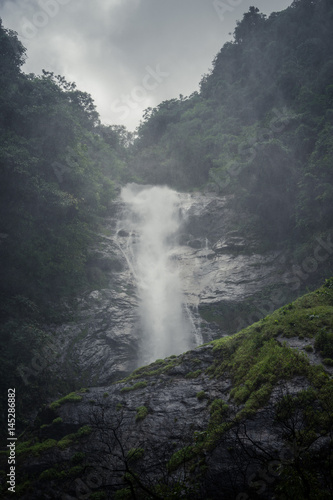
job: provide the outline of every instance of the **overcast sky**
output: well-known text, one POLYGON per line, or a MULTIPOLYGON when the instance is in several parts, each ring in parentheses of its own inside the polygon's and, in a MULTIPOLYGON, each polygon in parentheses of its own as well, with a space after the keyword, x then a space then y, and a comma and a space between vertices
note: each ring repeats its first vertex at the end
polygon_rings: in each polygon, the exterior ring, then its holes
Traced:
POLYGON ((63 75, 67 80, 76 82, 79 89, 91 93, 104 124, 125 124, 129 130, 134 130, 141 118, 143 110, 150 106, 154 107, 164 100, 188 95, 197 90, 201 76, 209 71, 213 59, 225 42, 231 39, 237 20, 241 20, 252 4, 265 14, 282 10, 292 4, 291 0, 69 0, 0 0, 0 14, 5 28, 15 29, 27 51, 27 61, 23 68, 25 72, 39 74, 45 69, 63 75))

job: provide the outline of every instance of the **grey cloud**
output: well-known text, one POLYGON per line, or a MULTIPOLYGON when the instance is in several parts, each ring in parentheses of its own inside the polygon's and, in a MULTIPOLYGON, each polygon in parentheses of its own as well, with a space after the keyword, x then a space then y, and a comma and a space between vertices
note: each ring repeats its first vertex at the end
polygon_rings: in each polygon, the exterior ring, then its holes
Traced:
POLYGON ((149 106, 155 106, 163 100, 176 97, 181 93, 187 95, 197 90, 201 76, 207 72, 215 55, 230 37, 229 32, 233 32, 237 20, 254 4, 267 14, 287 7, 292 0, 246 0, 240 1, 224 0, 224 4, 238 5, 225 13, 223 22, 216 11, 213 0, 97 0, 93 2, 78 0, 0 0, 0 14, 6 27, 17 31, 26 47, 28 58, 24 70, 40 74, 43 68, 64 75, 69 81, 75 81, 80 89, 91 92, 104 123, 122 123, 133 129, 139 122, 143 109, 149 106), (154 80, 149 71, 160 72, 166 76, 154 80), (28 24, 32 25, 30 38, 28 24), (49 5, 49 11, 41 6, 49 5))

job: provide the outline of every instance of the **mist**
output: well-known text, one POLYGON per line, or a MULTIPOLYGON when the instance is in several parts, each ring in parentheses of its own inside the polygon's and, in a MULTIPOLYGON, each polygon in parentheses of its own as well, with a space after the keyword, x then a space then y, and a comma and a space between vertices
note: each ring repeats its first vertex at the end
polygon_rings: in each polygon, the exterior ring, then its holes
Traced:
POLYGON ((157 186, 151 187, 139 186, 135 184, 130 184, 122 189, 121 197, 129 210, 123 223, 129 233, 127 245, 127 255, 138 286, 140 324, 142 332, 142 346, 139 355, 139 364, 146 363, 174 354, 178 354, 189 349, 191 344, 191 326, 183 306, 184 301, 177 263, 171 256, 173 247, 177 244, 176 235, 181 223, 179 215, 179 201, 177 193, 170 188, 157 186))

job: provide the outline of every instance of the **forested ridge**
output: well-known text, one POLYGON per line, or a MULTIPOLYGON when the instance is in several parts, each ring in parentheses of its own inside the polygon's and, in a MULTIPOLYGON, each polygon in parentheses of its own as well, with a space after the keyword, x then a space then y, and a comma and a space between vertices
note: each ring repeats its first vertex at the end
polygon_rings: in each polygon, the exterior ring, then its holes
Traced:
POLYGON ((247 218, 239 217, 239 229, 257 236, 262 245, 272 248, 279 245, 303 252, 316 236, 330 236, 333 213, 333 36, 333 3, 329 0, 295 0, 287 10, 266 17, 253 6, 236 26, 233 40, 224 45, 213 61, 213 68, 201 79, 199 92, 162 102, 155 108, 146 110, 134 141, 123 126, 102 126, 91 96, 63 78, 46 71, 40 76, 23 74, 21 67, 25 58, 25 49, 14 32, 0 25, 0 327, 1 358, 0 377, 2 395, 12 385, 22 388, 20 402, 23 408, 29 398, 33 407, 40 394, 39 385, 26 387, 15 368, 27 363, 44 342, 43 324, 62 320, 66 304, 84 290, 94 289, 96 276, 89 273, 89 250, 101 219, 108 214, 118 186, 132 180, 143 183, 166 184, 181 190, 206 189, 231 196, 234 209, 247 218))
MULTIPOLYGON (((64 301, 68 305, 76 294, 97 285, 95 275, 89 274, 89 247, 96 235, 101 217, 107 214, 115 194, 115 187, 128 179, 126 143, 130 134, 122 126, 102 126, 90 95, 77 89, 75 84, 46 71, 40 76, 24 74, 20 69, 25 59, 25 49, 13 31, 5 29, 0 22, 0 263, 0 339, 1 345, 0 376, 2 398, 10 385, 22 388, 20 401, 24 404, 26 390, 16 368, 30 361, 33 354, 44 342, 43 322, 58 321, 66 312, 64 301)), ((36 398, 41 389, 35 386, 36 398)))
POLYGON ((331 0, 296 0, 284 11, 271 14, 268 18, 252 6, 235 28, 233 41, 226 43, 215 57, 211 71, 202 77, 199 91, 188 97, 165 101, 155 108, 147 110, 139 128, 132 168, 148 182, 170 184, 181 189, 210 187, 223 194, 235 195, 234 203, 237 209, 251 214, 252 229, 256 231, 262 240, 274 245, 278 242, 306 241, 314 230, 326 231, 331 228, 333 215, 332 168, 333 133, 333 7, 331 0))

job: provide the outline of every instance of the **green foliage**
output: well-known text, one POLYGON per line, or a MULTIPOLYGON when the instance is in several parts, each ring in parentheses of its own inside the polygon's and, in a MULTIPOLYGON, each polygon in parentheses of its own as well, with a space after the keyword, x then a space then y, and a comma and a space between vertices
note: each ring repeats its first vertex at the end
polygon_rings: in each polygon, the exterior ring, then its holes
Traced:
POLYGON ((205 391, 199 391, 196 395, 196 396, 199 401, 205 398, 206 396, 206 395, 205 391))
POLYGON ((81 437, 89 435, 92 431, 92 430, 91 426, 87 425, 86 425, 84 426, 83 426, 77 431, 76 436, 80 438, 81 437))
POLYGON ((134 154, 131 165, 133 172, 145 182, 167 184, 184 189, 199 188, 204 184, 222 194, 232 194, 237 210, 247 214, 247 224, 266 244, 275 246, 283 240, 307 239, 309 232, 330 231, 333 211, 332 181, 333 45, 331 34, 333 27, 332 3, 328 0, 320 0, 311 3, 311 9, 303 8, 307 1, 293 2, 293 7, 267 17, 252 6, 235 28, 233 41, 225 44, 213 60, 212 70, 201 79, 199 91, 186 98, 171 99, 147 110, 138 129, 138 136, 133 148, 134 154))
POLYGON ((209 423, 208 430, 211 430, 222 423, 223 423, 228 412, 229 407, 228 406, 224 401, 220 399, 215 399, 212 403, 209 408, 210 412, 210 419, 209 423))
POLYGON ((79 439, 80 439, 85 436, 87 436, 92 432, 92 428, 88 425, 86 425, 82 427, 75 433, 69 434, 63 437, 57 442, 57 446, 61 449, 63 450, 69 447, 70 446, 79 439))
POLYGON ((128 462, 133 462, 138 460, 144 456, 145 450, 142 448, 131 448, 127 454, 127 458, 128 462))
MULTIPOLYGON (((29 367, 34 356, 43 346, 42 324, 62 320, 68 313, 68 307, 63 307, 64 302, 74 308, 76 293, 91 288, 88 249, 98 228, 100 217, 108 213, 111 203, 115 196, 115 184, 129 179, 126 165, 130 136, 123 127, 101 126, 91 95, 78 90, 75 84, 46 71, 40 76, 23 74, 20 68, 25 58, 25 50, 13 31, 4 29, 0 20, 0 218, 0 381, 0 394, 4 394, 8 387, 14 386, 21 395, 17 414, 23 415, 52 392, 51 382, 44 385, 46 368, 25 383, 15 369, 29 367), (37 380, 41 375, 43 380, 38 392, 37 380)), ((22 426, 21 417, 17 421, 17 425, 22 426)))
POLYGON ((82 400, 82 396, 81 396, 74 392, 73 392, 55 401, 50 404, 50 408, 54 410, 54 409, 58 408, 62 405, 68 402, 79 402, 82 400))
POLYGON ((173 454, 168 462, 167 467, 170 472, 175 470, 183 464, 189 461, 196 456, 193 446, 188 446, 183 448, 182 448, 173 454))
POLYGON ((125 387, 121 389, 121 392, 129 392, 135 390, 136 390, 147 387, 147 382, 145 381, 140 381, 142 382, 138 382, 132 386, 125 387))
POLYGON ((52 424, 59 424, 63 422, 63 419, 60 417, 55 418, 52 422, 52 424))
POLYGON ((16 446, 16 451, 17 455, 23 455, 30 454, 34 456, 38 456, 43 453, 53 448, 57 445, 57 441, 53 439, 47 439, 46 441, 33 443, 32 445, 30 441, 26 442, 20 443, 16 446))
POLYGON ((316 335, 315 342, 315 348, 320 351, 321 355, 328 358, 332 358, 333 356, 333 331, 329 330, 325 327, 323 327, 320 332, 316 335))
POLYGON ((202 370, 198 369, 200 370, 198 370, 191 372, 190 372, 185 375, 185 378, 195 378, 199 377, 202 372, 202 370))
POLYGON ((137 423, 138 422, 145 419, 148 414, 148 408, 144 406, 141 406, 136 409, 136 415, 135 419, 137 423))

